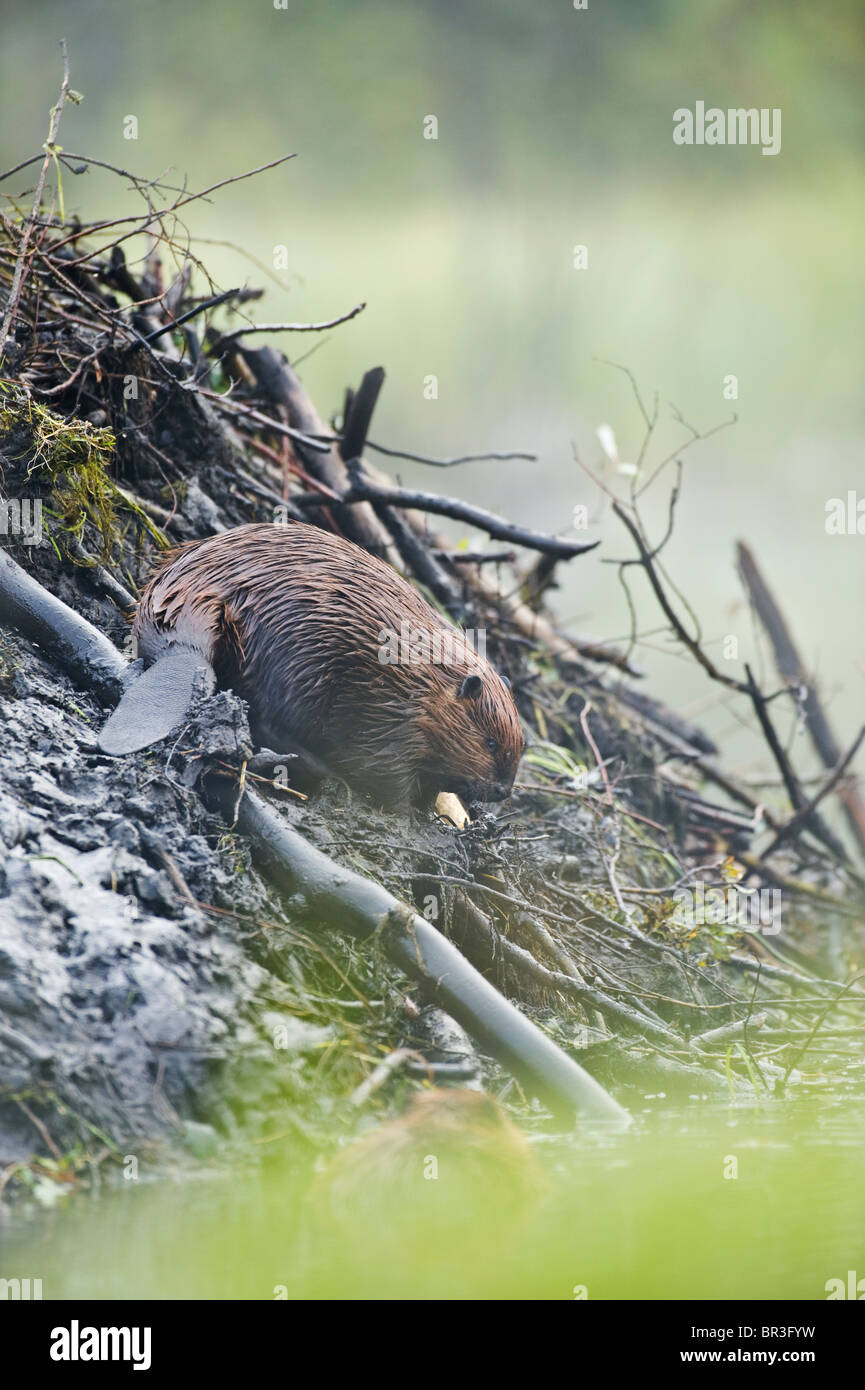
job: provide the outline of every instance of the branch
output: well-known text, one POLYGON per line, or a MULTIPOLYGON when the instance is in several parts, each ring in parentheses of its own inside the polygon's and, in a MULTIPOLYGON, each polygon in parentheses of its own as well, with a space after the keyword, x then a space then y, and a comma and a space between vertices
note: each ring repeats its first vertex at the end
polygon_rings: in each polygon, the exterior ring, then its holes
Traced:
POLYGON ((253 408, 235 402, 226 396, 196 385, 193 389, 219 407, 227 410, 231 413, 250 419, 272 431, 297 441, 314 452, 325 454, 330 453, 327 445, 320 443, 317 438, 312 438, 302 431, 287 425, 253 408))
POLYGON ((810 819, 819 803, 835 788, 858 751, 865 737, 865 727, 864 725, 848 752, 840 761, 824 785, 813 798, 799 809, 794 816, 781 827, 775 838, 762 856, 763 859, 768 858, 787 839, 799 831, 810 819))
MULTIPOLYGON (((256 793, 246 791, 241 799, 237 825, 251 842, 254 855, 277 882, 294 892, 301 888, 324 922, 338 922, 341 930, 362 941, 377 936, 390 959, 421 986, 431 1000, 447 1010, 452 1017, 560 1112, 578 1111, 626 1124, 628 1116, 617 1102, 527 1017, 494 989, 437 929, 397 900, 384 887, 335 862, 309 843, 256 793)), ((572 987, 575 981, 564 975, 560 978, 572 987)))
MULTIPOLYGON (((467 503, 429 493, 394 487, 387 487, 362 481, 353 481, 348 491, 342 495, 341 501, 345 504, 367 502, 418 510, 459 520, 485 531, 492 537, 567 559, 594 549, 600 542, 580 543, 546 535, 503 521, 491 513, 467 503)), ((309 494, 300 494, 292 499, 295 505, 306 509, 322 505, 322 498, 309 494)))
POLYGON ((260 333, 273 333, 286 331, 297 332, 317 332, 326 330, 351 320, 361 313, 366 307, 366 303, 362 302, 346 313, 331 320, 317 323, 274 323, 250 324, 221 335, 222 342, 229 342, 249 334, 260 333))
MULTIPOLYGON (((147 217, 129 216, 108 220, 77 229, 54 246, 54 250, 89 235, 131 222, 138 224, 132 231, 118 238, 116 245, 146 230, 151 223, 175 214, 179 209, 197 200, 206 198, 209 194, 223 187, 249 178, 280 165, 297 156, 293 153, 285 155, 237 175, 220 180, 200 192, 184 196, 165 208, 153 210, 147 217)), ((68 263, 72 268, 104 253, 104 248, 97 248, 74 260, 68 263)))
MULTIPOLYGON (((836 767, 842 755, 842 751, 823 709, 812 680, 806 672, 798 650, 784 617, 758 566, 752 550, 741 540, 736 547, 739 572, 752 604, 771 642, 777 669, 783 678, 806 690, 802 711, 812 741, 826 769, 836 767)), ((856 788, 849 786, 838 789, 847 820, 860 848, 865 852, 865 806, 856 788)))
POLYGON ((638 549, 642 565, 645 570, 659 603, 675 634, 686 648, 713 679, 726 686, 748 695, 752 693, 749 685, 721 672, 705 653, 700 645, 687 631, 671 605, 658 575, 654 562, 654 552, 650 551, 637 525, 628 515, 621 503, 617 501, 613 503, 613 510, 629 531, 638 549))
POLYGON ((167 323, 144 337, 144 341, 149 344, 184 324, 188 321, 206 311, 236 297, 243 291, 237 287, 216 295, 196 305, 177 318, 173 318, 167 323))
POLYGON ((38 216, 48 169, 54 157, 54 148, 62 114, 69 90, 69 64, 67 44, 65 38, 60 43, 63 62, 63 74, 58 101, 51 113, 48 136, 44 147, 46 151, 36 188, 31 215, 25 226, 15 266, 9 297, 0 330, 0 353, 4 352, 16 317, 23 279, 25 257, 32 230, 38 216))
MULTIPOLYGON (((797 778, 777 735, 768 712, 767 701, 756 685, 750 666, 746 664, 745 668, 748 679, 748 691, 762 730, 772 752, 782 777, 791 802, 797 812, 806 810, 806 802, 797 778)), ((833 854, 844 862, 849 862, 843 846, 816 813, 812 810, 803 817, 803 824, 807 824, 811 830, 830 850, 833 854)))
POLYGON ((466 455, 442 459, 412 453, 380 445, 367 439, 367 448, 384 455, 403 459, 441 468, 448 468, 472 462, 485 461, 509 461, 516 460, 537 462, 537 455, 521 452, 490 452, 466 455))
POLYGON ((472 565, 514 563, 517 557, 516 551, 459 551, 437 550, 433 553, 440 559, 446 559, 453 564, 468 564, 472 565))

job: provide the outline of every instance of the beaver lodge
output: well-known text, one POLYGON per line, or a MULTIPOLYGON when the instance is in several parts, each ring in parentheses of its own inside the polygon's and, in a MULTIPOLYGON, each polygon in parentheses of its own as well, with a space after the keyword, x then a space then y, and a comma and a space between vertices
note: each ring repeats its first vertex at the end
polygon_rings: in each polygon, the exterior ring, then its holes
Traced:
MULTIPOLYGON (((442 461, 402 453, 376 435, 372 415, 385 373, 360 367, 342 402, 312 402, 290 345, 337 325, 254 322, 261 289, 215 285, 187 236, 204 195, 113 169, 129 200, 123 216, 78 220, 94 158, 63 153, 55 141, 64 88, 46 150, 5 173, 0 245, 0 718, 0 1184, 8 1194, 45 1182, 81 1187, 119 1170, 125 1150, 234 1152, 262 1140, 323 1150, 437 1085, 480 1083, 520 1127, 562 1126, 519 1061, 528 1033, 508 1050, 497 1024, 473 1029, 472 1007, 439 990, 434 941, 445 938, 550 1049, 534 1071, 576 1061, 588 1100, 567 1118, 637 1109, 644 1094, 771 1099, 836 1081, 861 1064, 865 812, 847 768, 856 750, 839 747, 755 556, 740 546, 738 568, 779 674, 766 688, 734 663, 716 664, 660 560, 667 537, 646 533, 636 486, 602 480, 622 528, 624 580, 649 585, 677 645, 763 734, 777 777, 764 795, 729 771, 711 739, 647 692, 636 668, 636 647, 587 643, 558 628, 546 602, 557 567, 584 564, 585 537, 538 534, 440 491, 405 490, 392 477, 396 459, 417 457, 440 483, 442 461), (511 799, 464 820, 459 805, 392 815, 334 778, 300 791, 289 767, 257 763, 243 704, 231 690, 200 691, 172 736, 120 759, 105 755, 96 740, 122 689, 133 606, 166 550, 250 522, 305 522, 347 538, 393 566, 448 619, 486 640, 486 656, 510 681, 528 743, 511 799), (826 772, 805 783, 778 731, 790 707, 798 709, 826 772), (440 530, 444 517, 491 539, 483 551, 456 547, 440 530)), ((668 508, 672 529, 683 464, 651 460, 653 419, 647 414, 643 458, 659 489, 678 468, 668 508)))

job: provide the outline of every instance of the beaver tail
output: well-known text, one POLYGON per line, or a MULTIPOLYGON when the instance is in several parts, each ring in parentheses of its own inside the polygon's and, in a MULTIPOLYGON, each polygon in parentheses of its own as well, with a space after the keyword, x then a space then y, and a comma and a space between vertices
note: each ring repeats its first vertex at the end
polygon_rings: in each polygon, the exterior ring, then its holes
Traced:
POLYGON ((132 681, 101 731, 98 742, 102 751, 115 756, 138 751, 168 736, 184 719, 196 688, 208 694, 215 689, 217 681, 215 665, 221 642, 221 628, 217 613, 185 605, 173 614, 153 601, 155 584, 150 584, 142 597, 133 626, 134 653, 143 659, 147 669, 132 681))
POLYGON ((216 674, 200 652, 176 643, 141 675, 130 684, 100 733, 98 743, 103 752, 116 756, 138 751, 168 736, 182 721, 191 703, 198 677, 201 693, 212 693, 216 686, 216 674))
POLYGON ((147 669, 129 687, 100 733, 99 746, 106 754, 119 755, 137 751, 168 736, 184 719, 196 688, 206 693, 214 691, 218 679, 228 686, 235 686, 242 670, 243 652, 240 630, 229 604, 213 590, 196 593, 183 579, 183 551, 191 560, 200 543, 196 542, 170 556, 170 563, 149 583, 139 603, 133 626, 133 653, 142 659, 147 669))

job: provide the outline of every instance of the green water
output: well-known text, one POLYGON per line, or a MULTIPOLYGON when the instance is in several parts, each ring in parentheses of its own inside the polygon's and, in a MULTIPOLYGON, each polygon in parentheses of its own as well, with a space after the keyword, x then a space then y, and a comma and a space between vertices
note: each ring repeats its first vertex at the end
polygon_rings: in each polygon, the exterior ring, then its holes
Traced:
POLYGON ((650 1097, 629 1134, 536 1135, 531 1145, 548 1183, 542 1194, 518 1209, 493 1186, 449 1198, 446 1164, 434 1185, 419 1172, 407 1203, 375 1189, 354 1213, 333 1220, 309 1194, 311 1159, 288 1153, 251 1172, 248 1167, 173 1181, 129 1183, 95 1198, 74 1198, 65 1205, 6 1225, 3 1273, 42 1279, 44 1299, 507 1298, 571 1300, 581 1285, 589 1299, 826 1299, 828 1279, 865 1276, 864 1122, 861 1103, 837 1096, 754 1108, 684 1103, 668 1109, 664 1100, 650 1097))

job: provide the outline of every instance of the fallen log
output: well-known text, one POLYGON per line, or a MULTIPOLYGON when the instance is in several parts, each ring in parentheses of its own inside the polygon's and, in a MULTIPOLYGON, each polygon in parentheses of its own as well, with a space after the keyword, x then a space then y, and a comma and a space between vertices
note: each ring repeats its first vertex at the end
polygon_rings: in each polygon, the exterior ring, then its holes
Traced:
POLYGON ((237 826, 251 840, 255 854, 276 881, 292 893, 300 890, 325 921, 339 914, 339 929, 363 941, 377 936, 389 958, 418 983, 431 1001, 439 1005, 559 1114, 578 1111, 594 1118, 628 1124, 628 1114, 597 1082, 554 1044, 534 1023, 499 993, 434 926, 405 906, 379 884, 335 863, 288 825, 257 793, 246 791, 240 803, 237 826))
POLYGON ((107 701, 116 701, 121 694, 128 664, 112 642, 95 627, 50 593, 20 566, 4 549, 0 547, 0 622, 17 630, 54 657, 68 674, 107 701))

